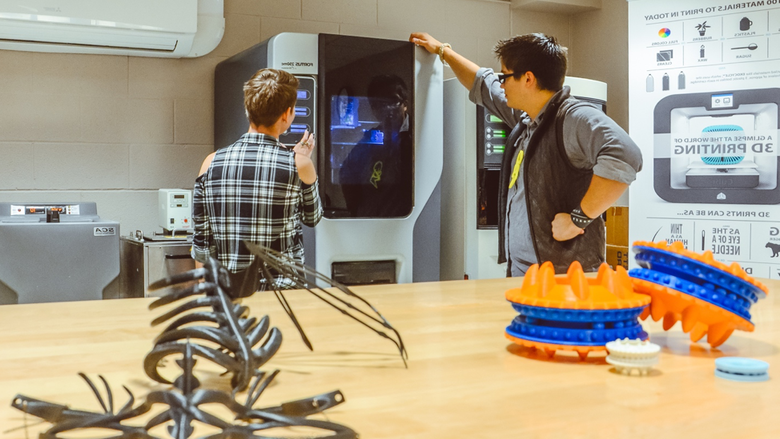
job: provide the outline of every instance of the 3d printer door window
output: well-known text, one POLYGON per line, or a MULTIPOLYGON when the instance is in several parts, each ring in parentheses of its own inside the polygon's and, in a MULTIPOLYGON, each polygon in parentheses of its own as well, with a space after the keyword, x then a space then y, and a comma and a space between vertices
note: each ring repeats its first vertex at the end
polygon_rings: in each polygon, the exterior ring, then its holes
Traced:
POLYGON ((388 218, 409 216, 413 207, 414 149, 413 124, 414 120, 413 45, 407 42, 367 40, 359 38, 320 34, 319 39, 319 105, 321 117, 319 127, 324 142, 319 151, 320 182, 325 216, 331 218, 388 218))

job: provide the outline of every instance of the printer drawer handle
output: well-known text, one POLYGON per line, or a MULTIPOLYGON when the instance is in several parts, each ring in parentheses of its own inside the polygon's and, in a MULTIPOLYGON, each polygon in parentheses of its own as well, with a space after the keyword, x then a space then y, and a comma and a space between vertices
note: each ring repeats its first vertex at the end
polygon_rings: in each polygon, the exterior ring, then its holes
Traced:
POLYGON ((192 259, 191 255, 189 254, 165 254, 165 259, 192 259))

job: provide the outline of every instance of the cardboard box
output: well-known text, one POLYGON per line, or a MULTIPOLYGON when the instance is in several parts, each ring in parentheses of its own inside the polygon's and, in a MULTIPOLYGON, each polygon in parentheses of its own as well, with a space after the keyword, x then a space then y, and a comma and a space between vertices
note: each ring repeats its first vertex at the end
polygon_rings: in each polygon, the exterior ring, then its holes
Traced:
POLYGON ((628 240, 628 207, 622 206, 615 207, 613 206, 606 211, 606 244, 609 246, 621 246, 625 247, 629 245, 628 240))
POLYGON ((629 250, 628 246, 618 246, 606 245, 606 261, 613 270, 619 265, 623 266, 628 271, 628 261, 632 256, 629 250))

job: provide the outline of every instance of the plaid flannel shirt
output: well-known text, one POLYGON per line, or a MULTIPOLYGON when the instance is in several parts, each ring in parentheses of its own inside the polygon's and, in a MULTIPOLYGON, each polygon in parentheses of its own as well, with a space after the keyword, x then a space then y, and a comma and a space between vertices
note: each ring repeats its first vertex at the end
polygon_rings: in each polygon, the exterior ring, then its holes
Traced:
POLYGON ((247 133, 232 145, 217 151, 208 170, 196 179, 193 197, 193 213, 194 231, 192 257, 204 263, 209 256, 217 258, 224 267, 232 272, 240 271, 250 265, 254 257, 241 242, 245 240, 277 250, 303 263, 303 247, 302 224, 313 227, 320 221, 322 214, 317 182, 307 186, 299 179, 295 162, 295 153, 270 135, 247 133))

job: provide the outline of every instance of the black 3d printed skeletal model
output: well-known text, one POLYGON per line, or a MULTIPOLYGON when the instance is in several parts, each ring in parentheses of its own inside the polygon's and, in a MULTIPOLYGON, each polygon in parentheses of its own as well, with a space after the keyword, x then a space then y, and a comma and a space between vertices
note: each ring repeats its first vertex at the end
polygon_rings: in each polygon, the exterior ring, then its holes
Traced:
POLYGON ((249 311, 247 307, 234 303, 229 294, 238 296, 243 292, 237 288, 239 276, 232 277, 216 260, 211 260, 202 268, 161 280, 150 285, 149 289, 154 290, 199 279, 203 281, 164 296, 150 304, 149 309, 155 309, 197 295, 204 294, 179 306, 153 320, 152 327, 178 316, 155 340, 153 349, 147 355, 144 361, 144 369, 149 377, 160 383, 171 383, 157 372, 165 357, 183 352, 185 348, 192 349, 194 355, 207 359, 225 368, 226 372, 232 372, 231 386, 235 389, 244 391, 255 372, 277 352, 282 342, 281 332, 276 328, 269 329, 269 319, 267 315, 261 319, 247 318, 249 311), (197 344, 187 347, 191 339, 204 340, 216 344, 218 348, 197 344), (202 311, 186 312, 210 306, 212 312, 202 311), (265 341, 258 347, 253 349, 264 337, 265 341))
POLYGON ((241 273, 233 275, 216 263, 153 283, 148 289, 153 290, 200 279, 204 281, 165 296, 152 303, 150 310, 205 292, 205 296, 187 302, 152 321, 153 326, 182 315, 159 334, 152 350, 145 358, 144 367, 148 376, 157 382, 169 383, 157 370, 163 358, 183 351, 186 339, 201 339, 220 345, 220 350, 199 345, 193 345, 194 354, 212 361, 233 373, 232 384, 235 389, 243 390, 254 372, 276 353, 281 343, 281 334, 275 327, 268 333, 268 316, 258 321, 254 318, 247 319, 248 308, 235 303, 226 295, 214 294, 221 289, 230 293, 233 300, 252 295, 260 285, 261 289, 273 289, 276 296, 300 333, 306 346, 312 349, 311 344, 282 292, 282 286, 286 289, 305 289, 316 297, 395 344, 405 365, 407 354, 400 335, 372 305, 343 285, 271 249, 245 242, 249 250, 256 256, 251 265, 241 273), (317 282, 322 282, 344 294, 346 298, 338 297, 335 292, 316 287, 317 282), (214 312, 193 312, 181 315, 186 312, 201 307, 211 307, 214 312), (354 299, 371 313, 361 309, 344 299, 354 299), (199 322, 208 322, 213 326, 192 326, 199 322), (376 327, 386 328, 392 333, 391 337, 376 327), (268 334, 260 347, 252 349, 268 334), (307 282, 307 276, 314 278, 314 282, 307 282))
POLYGON ((112 439, 159 439, 149 431, 158 426, 168 423, 168 434, 175 439, 187 439, 193 434, 195 422, 218 428, 222 431, 205 437, 212 439, 271 439, 280 437, 259 435, 255 432, 297 426, 302 426, 328 433, 309 437, 320 438, 357 439, 358 435, 347 427, 332 422, 307 419, 310 415, 324 411, 345 401, 341 392, 336 391, 306 399, 285 403, 278 406, 254 409, 254 404, 276 375, 277 371, 266 377, 263 371, 255 375, 244 404, 239 403, 233 395, 218 390, 198 389, 199 383, 192 373, 196 361, 193 356, 192 344, 186 342, 182 359, 176 361, 184 372, 174 383, 175 389, 149 392, 145 401, 134 407, 135 399, 130 390, 123 386, 129 397, 125 405, 115 412, 112 392, 106 380, 99 376, 105 387, 106 396, 105 400, 95 385, 85 374, 79 374, 88 384, 104 412, 94 412, 70 409, 66 406, 18 395, 13 399, 12 406, 24 412, 40 418, 54 425, 48 430, 40 434, 39 439, 60 439, 62 433, 93 429, 108 430, 121 433, 105 437, 112 439), (207 404, 221 405, 234 413, 236 422, 224 421, 200 407, 207 404), (141 427, 124 423, 151 411, 155 404, 166 405, 168 409, 156 415, 141 427))
POLYGON ((150 286, 150 290, 202 279, 203 281, 172 293, 153 302, 150 310, 196 295, 206 295, 186 303, 155 319, 151 324, 156 325, 195 308, 211 307, 213 312, 193 312, 185 314, 169 325, 156 339, 154 349, 145 357, 144 368, 150 378, 162 383, 171 383, 156 370, 162 359, 170 355, 182 354, 176 362, 184 373, 173 382, 174 389, 150 392, 143 403, 135 407, 133 394, 125 387, 130 399, 118 412, 114 413, 112 393, 106 381, 100 377, 106 389, 107 405, 94 384, 86 375, 80 374, 92 390, 103 409, 103 413, 72 410, 65 406, 16 395, 11 406, 53 424, 52 428, 41 434, 40 439, 58 439, 60 433, 91 428, 114 430, 123 433, 110 439, 156 439, 148 430, 168 422, 168 432, 174 439, 187 439, 192 434, 194 421, 219 428, 223 431, 208 438, 267 438, 253 433, 258 431, 293 426, 304 426, 329 432, 326 436, 310 436, 344 439, 357 437, 356 432, 338 424, 305 418, 345 401, 343 395, 338 391, 273 407, 254 409, 254 404, 279 371, 267 375, 258 369, 280 349, 281 333, 275 328, 269 329, 268 315, 261 319, 247 318, 248 308, 232 301, 251 295, 259 285, 272 289, 299 331, 306 345, 311 349, 311 345, 281 291, 281 286, 305 289, 317 297, 395 344, 406 365, 407 354, 399 334, 374 307, 344 286, 311 269, 269 249, 248 243, 248 247, 256 257, 252 265, 241 274, 231 274, 214 259, 209 260, 202 268, 161 280, 150 286), (232 373, 233 395, 214 390, 198 389, 200 384, 193 374, 196 356, 209 359, 232 373), (327 283, 367 306, 375 316, 368 313, 330 292, 306 282, 307 275, 321 282, 327 283), (201 404, 222 404, 234 413, 237 424, 224 421, 199 408, 201 404), (170 408, 154 417, 143 426, 130 426, 122 423, 149 412, 154 404, 165 404, 170 408), (235 392, 249 388, 246 402, 242 405, 235 400, 235 392), (193 343, 193 339, 205 340, 218 345, 217 349, 193 343), (389 329, 395 338, 374 327, 376 325, 389 329), (191 325, 197 322, 208 322, 211 326, 191 325))
MULTIPOLYGON (((363 298, 353 292, 346 286, 274 250, 245 241, 245 245, 256 257, 252 264, 257 264, 259 270, 248 270, 252 273, 262 272, 262 278, 259 283, 267 289, 272 289, 278 299, 298 330, 304 342, 309 349, 314 349, 282 293, 282 289, 304 289, 316 297, 347 316, 370 329, 378 335, 391 341, 397 348, 405 366, 408 355, 400 335, 396 329, 382 316, 376 308, 363 298), (333 287, 345 296, 343 298, 334 293, 333 287), (326 285, 330 290, 319 287, 320 283, 326 285), (367 308, 369 312, 363 311, 359 306, 367 308), (391 335, 386 334, 382 329, 390 331, 391 335), (350 299, 354 300, 358 306, 351 303, 350 299)), ((246 277, 243 281, 244 285, 255 285, 258 281, 246 277)), ((246 286, 242 286, 241 291, 246 291, 246 286)))

